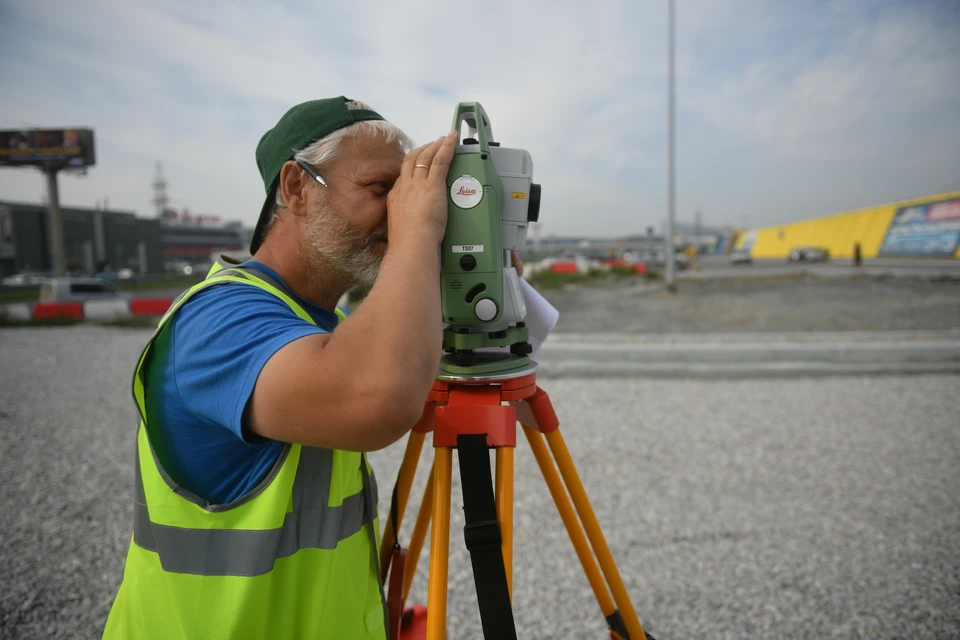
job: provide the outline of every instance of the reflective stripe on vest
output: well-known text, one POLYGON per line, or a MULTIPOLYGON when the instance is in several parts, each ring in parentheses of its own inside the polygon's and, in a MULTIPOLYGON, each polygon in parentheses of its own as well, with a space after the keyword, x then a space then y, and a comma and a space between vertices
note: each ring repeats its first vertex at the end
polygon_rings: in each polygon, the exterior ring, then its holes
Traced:
MULTIPOLYGON (((307 447, 301 450, 293 491, 294 511, 287 513, 280 527, 262 530, 207 529, 174 527, 151 523, 140 472, 139 457, 136 462, 134 520, 134 544, 147 550, 157 552, 164 570, 180 573, 212 575, 252 576, 267 573, 273 568, 276 559, 289 556, 304 548, 335 549, 339 542, 355 534, 374 519, 373 510, 365 509, 363 493, 347 496, 339 506, 328 506, 325 501, 310 506, 303 503, 304 486, 312 486, 320 496, 329 493, 329 476, 332 465, 331 450, 307 447)), ((377 502, 375 486, 373 503, 377 502)))

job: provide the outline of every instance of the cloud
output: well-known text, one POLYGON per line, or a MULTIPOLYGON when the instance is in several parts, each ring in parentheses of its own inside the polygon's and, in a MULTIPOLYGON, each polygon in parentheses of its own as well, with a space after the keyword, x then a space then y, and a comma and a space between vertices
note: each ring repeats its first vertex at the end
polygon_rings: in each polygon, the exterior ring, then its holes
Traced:
MULTIPOLYGON (((421 142, 445 132, 457 100, 481 100, 502 143, 532 152, 537 180, 544 185, 544 232, 615 235, 639 231, 664 219, 666 196, 666 12, 664 6, 600 0, 585 8, 546 2, 490 2, 474 13, 438 0, 359 3, 296 3, 147 1, 135 3, 99 0, 76 4, 39 0, 27 3, 0 1, 0 127, 86 125, 96 128, 99 164, 83 179, 62 179, 61 196, 69 204, 88 205, 106 195, 113 204, 148 215, 153 164, 162 161, 175 201, 192 209, 253 222, 264 196, 252 155, 259 137, 292 103, 340 93, 367 101, 421 142)), ((751 3, 735 0, 678 2, 678 216, 687 219, 699 204, 706 223, 777 222, 956 186, 960 163, 960 127, 956 119, 960 57, 957 41, 958 11, 939 3, 751 3)), ((42 183, 31 171, 5 171, 0 174, 0 198, 36 200, 42 183)))

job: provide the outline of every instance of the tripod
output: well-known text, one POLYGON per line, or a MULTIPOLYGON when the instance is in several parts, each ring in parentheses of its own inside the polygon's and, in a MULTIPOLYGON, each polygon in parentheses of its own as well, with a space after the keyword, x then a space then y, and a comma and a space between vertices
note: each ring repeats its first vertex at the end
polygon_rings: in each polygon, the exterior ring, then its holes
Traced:
MULTIPOLYGON (((466 437, 486 436, 486 446, 496 449, 495 509, 500 531, 498 542, 502 556, 508 596, 512 600, 514 449, 516 445, 516 422, 520 422, 614 640, 644 640, 645 635, 560 431, 557 417, 547 394, 536 385, 536 363, 519 370, 488 375, 439 377, 433 386, 420 421, 410 433, 398 476, 390 515, 381 540, 380 565, 384 584, 390 570, 391 640, 399 638, 400 613, 406 601, 431 520, 432 525, 426 622, 426 640, 444 640, 446 632, 446 617, 452 464, 453 449, 466 443, 466 437), (399 531, 426 434, 433 431, 434 461, 405 558, 396 563, 398 545, 394 533, 399 531), (548 446, 557 462, 555 467, 548 446), (402 586, 402 596, 395 594, 402 586), (391 571, 391 555, 395 561, 391 571)), ((484 613, 477 559, 471 548, 482 618, 484 613)), ((466 497, 464 450, 460 449, 461 477, 466 497)), ((480 470, 489 486, 489 457, 484 447, 485 469, 480 470)), ((466 532, 470 548, 470 505, 465 505, 468 517, 466 532)), ((488 622, 485 618, 483 631, 487 636, 488 622)), ((497 524, 483 521, 479 525, 497 524)))

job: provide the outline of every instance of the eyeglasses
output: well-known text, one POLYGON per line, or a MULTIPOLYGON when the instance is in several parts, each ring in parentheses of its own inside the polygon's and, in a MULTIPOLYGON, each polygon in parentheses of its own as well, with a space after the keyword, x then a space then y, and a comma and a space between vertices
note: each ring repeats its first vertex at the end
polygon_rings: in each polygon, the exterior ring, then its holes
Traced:
POLYGON ((327 187, 327 183, 323 178, 312 166, 305 162, 299 159, 295 159, 295 162, 314 179, 320 184, 325 187, 327 187))

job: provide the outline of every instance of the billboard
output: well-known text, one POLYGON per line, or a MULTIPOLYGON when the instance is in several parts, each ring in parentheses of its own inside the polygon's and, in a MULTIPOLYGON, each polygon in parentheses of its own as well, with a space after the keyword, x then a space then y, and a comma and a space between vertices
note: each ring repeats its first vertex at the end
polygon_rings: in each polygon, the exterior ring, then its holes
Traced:
POLYGON ((900 208, 895 214, 878 255, 897 256, 954 256, 960 243, 960 199, 949 200, 900 208))
POLYGON ((95 164, 94 139, 92 129, 73 129, 0 131, 0 166, 33 166, 51 169, 70 167, 87 167, 95 164))

